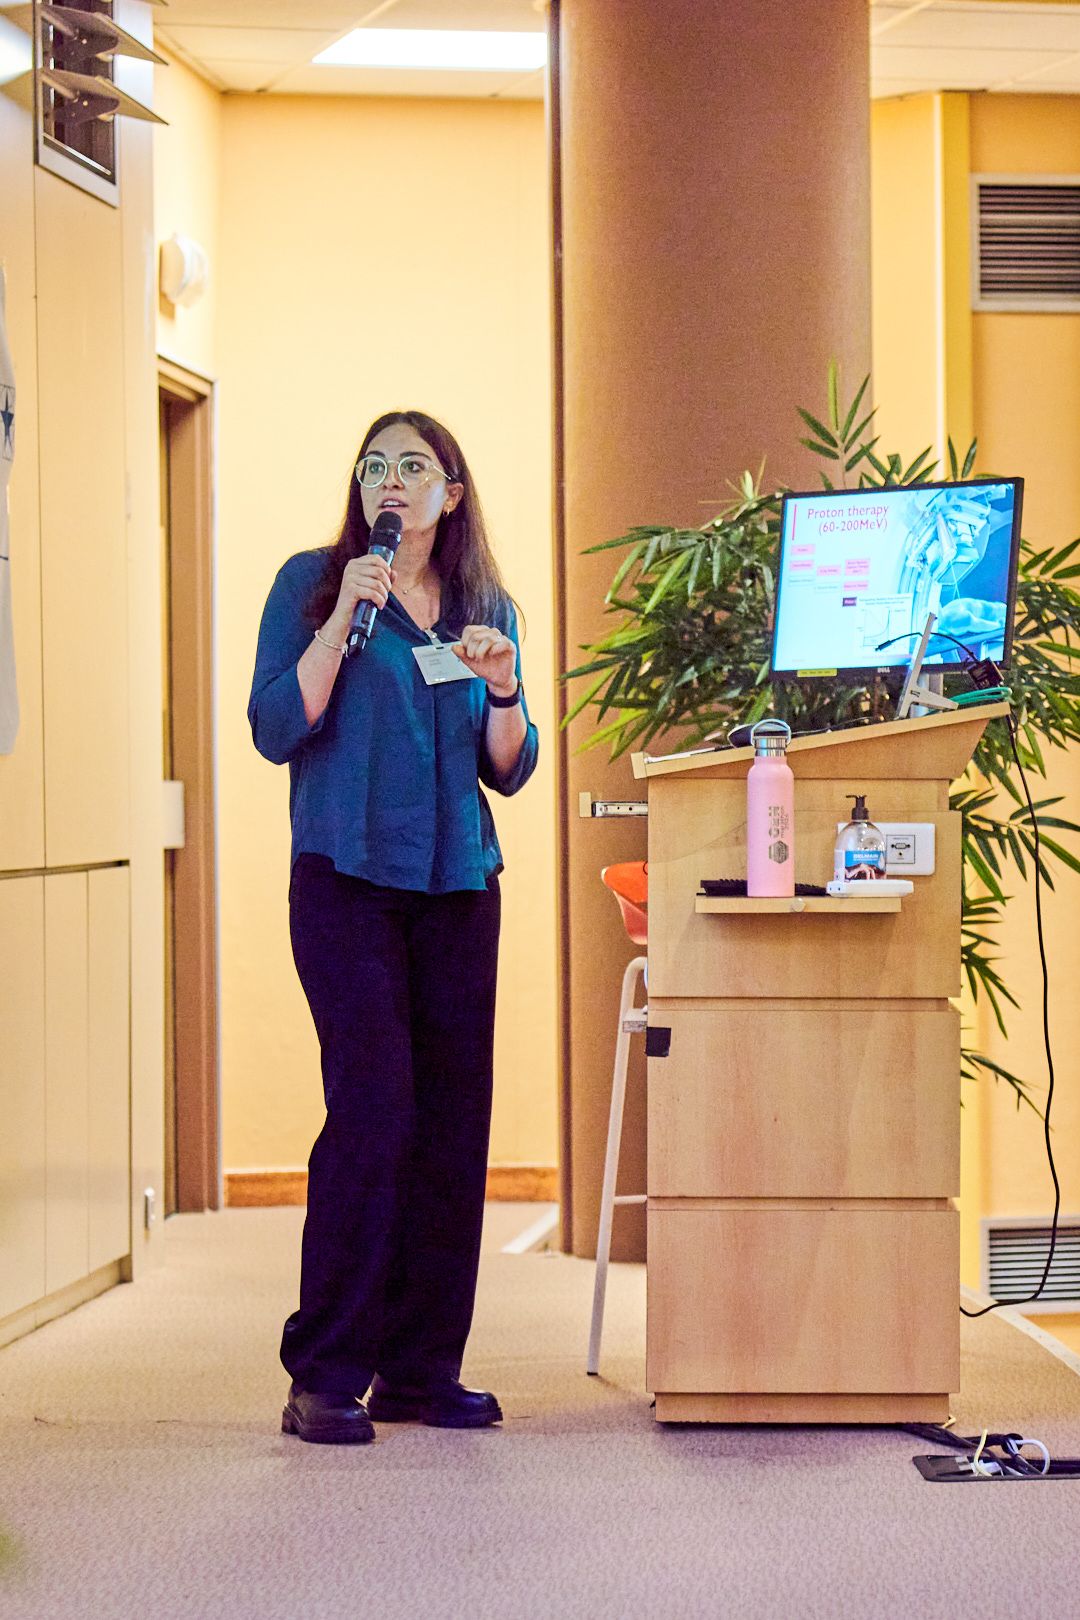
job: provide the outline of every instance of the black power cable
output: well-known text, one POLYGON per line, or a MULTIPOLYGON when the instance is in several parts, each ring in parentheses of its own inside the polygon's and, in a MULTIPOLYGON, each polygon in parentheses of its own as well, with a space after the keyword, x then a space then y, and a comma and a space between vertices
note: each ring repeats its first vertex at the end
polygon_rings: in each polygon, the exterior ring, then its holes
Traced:
POLYGON ((1032 1302, 1040 1298, 1048 1280, 1057 1243, 1061 1196, 1061 1189, 1052 1148, 1050 1119, 1055 1087, 1055 1075, 1049 1027, 1049 980, 1043 927, 1041 885, 1041 845, 1036 812, 1017 746, 1015 722, 1011 714, 1005 718, 1013 754, 1016 762, 1031 820, 1034 844, 1034 880, 1037 933, 1042 979, 1042 1022, 1049 1081, 1046 1104, 1043 1119, 1047 1157, 1055 1192, 1049 1248, 1041 1280, 1035 1292, 1018 1300, 996 1300, 978 1310, 969 1310, 961 1305, 961 1313, 969 1317, 978 1317, 996 1308, 1032 1302))
MULTIPOLYGON (((1042 1276, 1035 1292, 1019 1299, 996 1300, 977 1310, 970 1310, 961 1305, 961 1313, 970 1318, 977 1318, 997 1308, 1030 1303, 1040 1298, 1046 1286, 1056 1250, 1061 1199, 1061 1189, 1052 1148, 1050 1119, 1055 1087, 1055 1075, 1049 1027, 1049 980, 1043 927, 1041 881, 1041 847, 1037 816, 1017 745, 1016 724, 1013 715, 1005 716, 1011 748, 1017 767, 1031 821, 1034 845, 1034 878, 1036 921, 1042 980, 1042 1013, 1043 1033, 1049 1080, 1046 1105, 1043 1117, 1047 1158, 1055 1192, 1049 1248, 1042 1276)), ((950 634, 935 630, 933 634, 960 647, 966 655, 963 666, 977 688, 992 682, 1003 684, 1002 670, 991 660, 979 658, 965 643, 950 634)), ((875 650, 883 650, 898 640, 913 639, 922 632, 894 637, 876 646, 875 650)))

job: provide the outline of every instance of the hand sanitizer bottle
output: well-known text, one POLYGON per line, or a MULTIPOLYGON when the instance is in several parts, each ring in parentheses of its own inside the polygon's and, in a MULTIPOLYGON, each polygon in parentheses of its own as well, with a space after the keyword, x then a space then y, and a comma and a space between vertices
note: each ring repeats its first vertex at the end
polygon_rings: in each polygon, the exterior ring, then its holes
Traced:
POLYGON ((886 877, 886 839, 880 829, 870 820, 864 795, 847 795, 856 803, 851 819, 839 834, 835 848, 834 867, 834 879, 844 881, 882 879, 886 877))
POLYGON ((750 732, 756 755, 747 779, 747 893, 749 897, 793 897, 795 892, 794 871, 794 776, 785 756, 792 730, 784 721, 769 719, 757 723, 750 732))

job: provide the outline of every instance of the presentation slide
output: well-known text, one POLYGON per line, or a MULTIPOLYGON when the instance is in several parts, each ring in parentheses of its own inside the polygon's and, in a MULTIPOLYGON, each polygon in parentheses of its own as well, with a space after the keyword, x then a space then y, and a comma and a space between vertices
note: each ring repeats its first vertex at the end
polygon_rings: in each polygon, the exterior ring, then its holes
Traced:
MULTIPOLYGON (((788 497, 785 503, 773 654, 773 671, 789 673, 906 666, 930 613, 937 615, 936 629, 958 638, 980 657, 1003 659, 1012 562, 1016 483, 1012 480, 979 484, 897 488, 788 497), (899 635, 909 637, 880 652, 879 644, 899 635)), ((930 642, 926 664, 957 664, 963 655, 953 643, 936 636, 930 642)))

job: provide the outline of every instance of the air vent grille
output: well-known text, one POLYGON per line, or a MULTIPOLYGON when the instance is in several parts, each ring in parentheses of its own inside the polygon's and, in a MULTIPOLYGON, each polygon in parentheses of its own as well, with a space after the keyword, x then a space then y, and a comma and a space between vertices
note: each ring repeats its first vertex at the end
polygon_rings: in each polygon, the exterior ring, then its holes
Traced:
POLYGON ((975 307, 981 309, 1080 310, 1080 177, 1033 181, 976 177, 976 224, 975 307))
MULTIPOLYGON (((1026 1300, 1038 1287, 1045 1267, 1051 1234, 1050 1223, 1011 1223, 987 1224, 987 1291, 993 1298, 1005 1302, 1026 1300)), ((1080 1309, 1080 1219, 1059 1220, 1057 1243, 1045 1289, 1036 1304, 1080 1309)))

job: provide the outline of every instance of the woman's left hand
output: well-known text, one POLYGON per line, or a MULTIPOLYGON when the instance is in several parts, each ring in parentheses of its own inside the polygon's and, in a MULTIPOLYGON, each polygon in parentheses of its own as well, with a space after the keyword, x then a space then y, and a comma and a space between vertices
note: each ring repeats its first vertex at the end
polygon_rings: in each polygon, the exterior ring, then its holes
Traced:
POLYGON ((495 627, 469 625, 465 627, 458 642, 453 647, 454 652, 472 673, 485 681, 496 696, 510 696, 516 688, 516 650, 513 642, 495 627))

